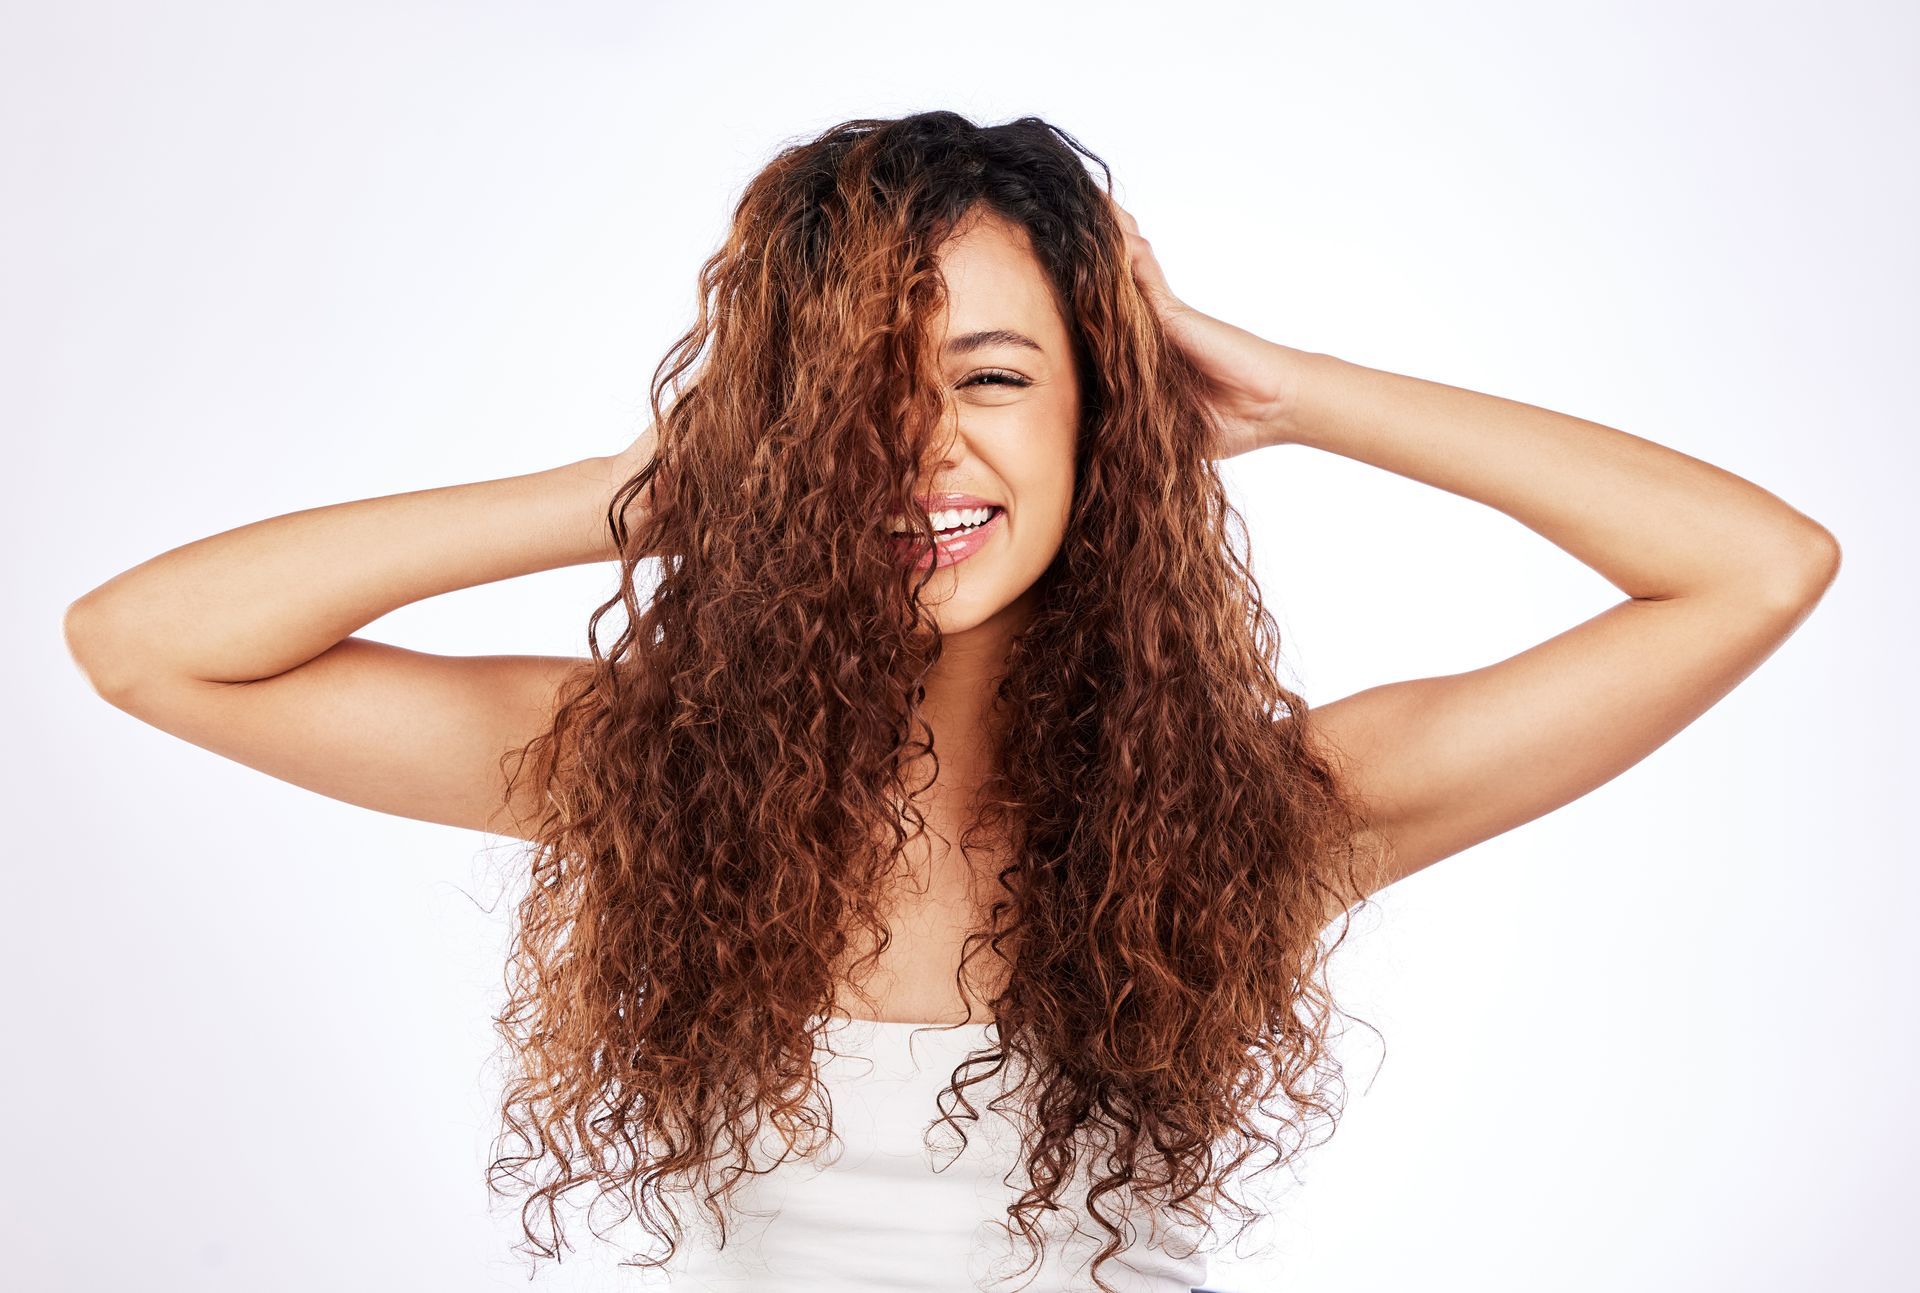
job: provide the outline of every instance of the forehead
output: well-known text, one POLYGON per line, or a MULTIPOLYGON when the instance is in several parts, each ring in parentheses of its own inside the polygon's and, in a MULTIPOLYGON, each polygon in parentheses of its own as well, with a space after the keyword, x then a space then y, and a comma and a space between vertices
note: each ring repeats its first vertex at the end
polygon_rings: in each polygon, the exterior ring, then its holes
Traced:
POLYGON ((1031 245, 1024 228, 997 215, 989 214, 966 220, 936 253, 947 288, 947 330, 952 333, 1003 327, 1026 332, 1049 348, 1064 342, 1066 330, 1050 280, 1031 245))

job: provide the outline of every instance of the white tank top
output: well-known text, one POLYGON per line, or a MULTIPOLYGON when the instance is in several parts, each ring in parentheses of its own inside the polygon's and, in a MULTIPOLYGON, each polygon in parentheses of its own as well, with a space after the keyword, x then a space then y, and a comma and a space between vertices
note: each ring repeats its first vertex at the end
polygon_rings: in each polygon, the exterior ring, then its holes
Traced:
MULTIPOLYGON (((1045 1257, 1022 1273, 1033 1252, 1005 1214, 1027 1180, 1013 1116, 988 1109, 987 1102, 1014 1078, 1011 1056, 1000 1074, 965 1089, 978 1120, 955 1104, 954 1117, 967 1136, 963 1151, 956 1130, 942 1121, 938 1097, 967 1053, 996 1044, 993 1021, 952 1027, 834 1017, 816 1021, 816 1064, 830 1100, 834 1134, 810 1158, 794 1153, 770 1172, 742 1177, 730 1211, 726 1248, 715 1247, 710 1220, 697 1202, 675 1205, 687 1232, 667 1272, 671 1291, 775 1293, 1094 1293, 1088 1265, 1108 1236, 1098 1222, 1080 1220, 1085 1193, 1035 1220, 1048 1228, 1045 1257)), ((1102 1269, 1102 1277, 1120 1293, 1188 1293, 1207 1279, 1201 1232, 1184 1218, 1135 1213, 1133 1247, 1121 1249, 1102 1269)), ((772 1164, 787 1147, 776 1129, 766 1126, 756 1146, 756 1166, 772 1164)), ((1103 1197, 1103 1212, 1118 1212, 1120 1194, 1103 1197)))

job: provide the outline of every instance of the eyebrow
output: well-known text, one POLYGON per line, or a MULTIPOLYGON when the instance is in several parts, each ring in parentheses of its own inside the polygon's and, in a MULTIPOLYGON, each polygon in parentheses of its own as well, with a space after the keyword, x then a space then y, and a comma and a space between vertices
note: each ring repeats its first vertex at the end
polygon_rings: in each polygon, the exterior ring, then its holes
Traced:
POLYGON ((1044 348, 1025 334, 1009 329, 990 329, 966 333, 949 339, 943 348, 946 353, 952 355, 966 354, 978 350, 1002 345, 1027 348, 1045 354, 1044 348))

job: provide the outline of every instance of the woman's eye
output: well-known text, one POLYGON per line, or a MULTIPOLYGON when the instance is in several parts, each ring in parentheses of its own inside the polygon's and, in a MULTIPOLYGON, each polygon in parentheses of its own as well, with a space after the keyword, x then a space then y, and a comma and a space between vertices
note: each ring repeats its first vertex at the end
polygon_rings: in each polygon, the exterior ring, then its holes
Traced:
POLYGON ((1017 387, 1025 387, 1032 384, 1029 380, 1017 374, 1000 370, 989 370, 973 375, 961 383, 962 389, 976 384, 1005 385, 1017 387))

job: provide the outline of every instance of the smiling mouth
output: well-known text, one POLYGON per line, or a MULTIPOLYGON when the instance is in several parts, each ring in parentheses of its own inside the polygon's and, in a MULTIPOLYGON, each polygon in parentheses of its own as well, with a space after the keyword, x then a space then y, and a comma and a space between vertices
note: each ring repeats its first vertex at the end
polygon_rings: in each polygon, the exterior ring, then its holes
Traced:
MULTIPOLYGON (((998 505, 988 505, 983 509, 970 509, 975 512, 984 510, 986 514, 979 519, 951 525, 934 531, 936 542, 945 543, 968 535, 989 525, 1006 510, 998 505)), ((891 532, 891 537, 897 544, 917 541, 920 537, 912 531, 895 530, 891 532)))
POLYGON ((929 546, 916 535, 895 535, 892 539, 896 555, 903 560, 909 560, 918 569, 948 567, 967 560, 991 542, 1005 514, 1005 509, 991 504, 984 519, 954 526, 937 532, 936 541, 929 546))

